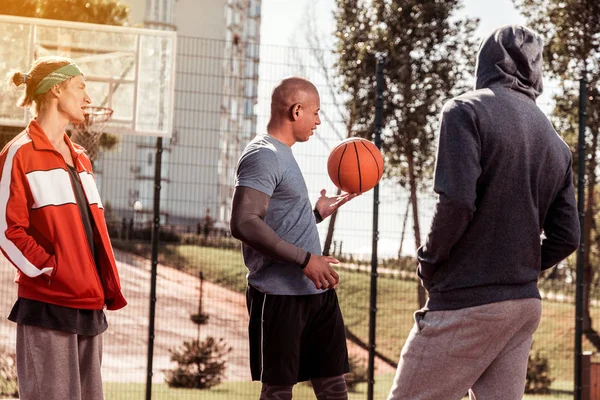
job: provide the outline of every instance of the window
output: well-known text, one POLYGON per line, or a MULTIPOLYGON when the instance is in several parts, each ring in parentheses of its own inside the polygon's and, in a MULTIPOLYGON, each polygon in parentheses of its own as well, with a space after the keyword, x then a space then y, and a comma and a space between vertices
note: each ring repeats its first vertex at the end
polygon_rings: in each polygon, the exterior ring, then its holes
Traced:
POLYGON ((246 99, 245 102, 245 107, 244 112, 246 117, 248 117, 252 116, 254 112, 253 107, 253 100, 249 99, 246 99))
POLYGON ((231 120, 237 120, 238 108, 238 103, 237 99, 233 98, 231 100, 230 114, 231 120))
POLYGON ((233 10, 229 7, 227 7, 226 10, 226 25, 229 26, 230 26, 233 20, 233 10))

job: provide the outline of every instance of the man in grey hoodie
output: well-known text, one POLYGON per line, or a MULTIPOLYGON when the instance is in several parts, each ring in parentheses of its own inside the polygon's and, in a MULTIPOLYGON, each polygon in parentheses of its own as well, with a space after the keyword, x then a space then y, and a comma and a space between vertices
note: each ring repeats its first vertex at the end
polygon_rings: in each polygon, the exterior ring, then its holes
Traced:
POLYGON ((570 149, 558 135, 535 101, 542 91, 542 40, 538 34, 523 26, 504 26, 495 31, 481 44, 476 67, 476 89, 449 101, 442 110, 434 188, 439 197, 427 241, 418 251, 418 276, 430 295, 425 307, 415 313, 415 324, 403 348, 396 376, 388 399, 417 400, 458 400, 469 391, 471 399, 521 400, 524 390, 529 350, 541 316, 541 298, 536 284, 541 271, 552 267, 575 251, 579 243, 580 229, 574 192, 570 149))

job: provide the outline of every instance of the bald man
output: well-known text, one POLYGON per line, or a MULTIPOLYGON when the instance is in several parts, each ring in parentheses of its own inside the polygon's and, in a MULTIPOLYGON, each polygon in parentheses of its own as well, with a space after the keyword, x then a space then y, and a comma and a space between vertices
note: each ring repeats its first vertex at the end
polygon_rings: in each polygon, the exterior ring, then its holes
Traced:
POLYGON ((249 327, 251 377, 262 382, 261 400, 274 399, 283 400, 292 398, 292 386, 298 382, 310 380, 318 400, 348 399, 343 374, 349 371, 344 325, 335 290, 340 278, 331 265, 340 263, 332 257, 322 256, 317 224, 355 196, 347 194, 328 198, 324 189, 313 210, 305 182, 290 147, 297 142, 306 142, 320 123, 319 115, 320 101, 317 88, 305 78, 292 77, 283 80, 272 90, 271 115, 266 134, 257 135, 247 146, 238 162, 230 225, 232 235, 242 241, 243 258, 248 270, 247 304, 250 318, 249 327))

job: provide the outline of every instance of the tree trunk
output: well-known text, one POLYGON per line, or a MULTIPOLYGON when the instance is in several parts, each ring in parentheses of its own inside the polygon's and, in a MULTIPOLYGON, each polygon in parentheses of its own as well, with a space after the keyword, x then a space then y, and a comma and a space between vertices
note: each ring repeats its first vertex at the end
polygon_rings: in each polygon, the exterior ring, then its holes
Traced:
MULTIPOLYGON (((413 223, 415 243, 415 249, 420 248, 421 244, 420 228, 418 216, 418 203, 416 181, 414 166, 414 159, 411 146, 407 152, 408 170, 409 174, 410 194, 410 201, 412 205, 413 223)), ((419 308, 424 307, 426 300, 426 295, 425 290, 419 282, 418 287, 418 300, 419 308)))
POLYGON ((403 245, 405 236, 406 228, 407 221, 409 212, 410 211, 411 201, 407 201, 406 209, 403 220, 402 231, 400 242, 400 244, 398 254, 398 258, 399 260, 402 256, 403 245))
POLYGON ((593 269, 590 260, 591 238, 595 208, 596 166, 597 168, 596 155, 599 134, 595 133, 592 138, 592 143, 587 173, 588 177, 588 185, 586 205, 583 230, 584 234, 584 272, 583 281, 584 285, 583 296, 583 331, 585 332, 592 329, 592 322, 589 309, 590 301, 590 292, 593 279, 593 269))
MULTIPOLYGON (((328 256, 330 255, 330 250, 333 238, 334 229, 337 215, 337 211, 330 216, 329 221, 328 229, 324 245, 323 251, 323 255, 328 256)), ((336 192, 336 196, 339 196, 341 194, 341 190, 338 188, 336 192)))

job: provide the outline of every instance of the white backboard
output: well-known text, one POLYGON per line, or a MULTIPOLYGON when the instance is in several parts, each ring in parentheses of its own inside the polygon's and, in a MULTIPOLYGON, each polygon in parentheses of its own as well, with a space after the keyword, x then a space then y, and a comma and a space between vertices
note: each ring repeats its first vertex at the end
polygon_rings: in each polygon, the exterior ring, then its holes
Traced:
MULTIPOLYGON (((172 132, 174 102, 176 45, 176 32, 166 31, 18 17, 0 15, 0 76, 5 77, 12 68, 25 73, 36 58, 48 55, 61 55, 71 58, 82 70, 86 78, 89 93, 93 105, 113 108, 114 113, 105 130, 112 133, 170 137, 172 132)), ((15 103, 22 92, 22 87, 15 91, 4 83, 0 88, 0 125, 13 126, 26 126, 31 117, 28 110, 17 107, 15 103)))

